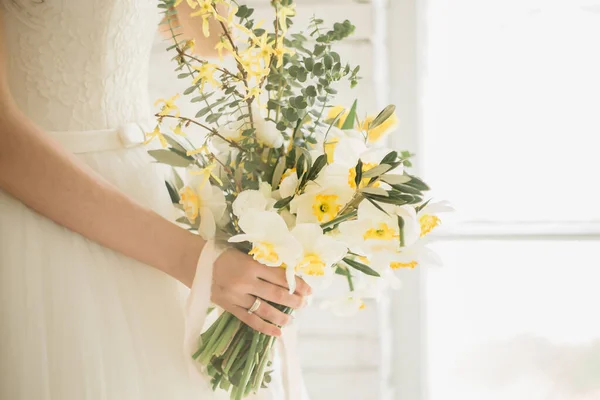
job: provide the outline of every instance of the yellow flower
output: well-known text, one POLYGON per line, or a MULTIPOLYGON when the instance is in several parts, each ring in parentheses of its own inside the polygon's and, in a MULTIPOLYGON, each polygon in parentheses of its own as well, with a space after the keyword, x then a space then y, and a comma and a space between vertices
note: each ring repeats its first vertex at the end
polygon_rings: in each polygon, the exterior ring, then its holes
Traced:
POLYGON ((178 117, 180 116, 180 112, 179 107, 175 105, 175 101, 179 98, 179 94, 177 94, 168 99, 158 98, 154 104, 155 107, 161 103, 165 104, 161 107, 161 111, 158 114, 162 116, 170 115, 172 111, 175 111, 175 116, 178 117))
POLYGON ((184 132, 183 132, 181 128, 182 128, 182 124, 180 123, 174 128, 172 128, 173 132, 177 135, 184 136, 186 136, 184 132))
POLYGON ((204 36, 208 38, 210 34, 209 29, 209 18, 217 15, 212 3, 212 0, 196 0, 199 6, 198 10, 190 14, 192 17, 199 16, 201 17, 203 22, 202 27, 204 36))
POLYGON ((205 154, 209 154, 210 152, 210 151, 206 145, 204 145, 200 147, 193 150, 191 150, 187 151, 187 155, 190 156, 197 155, 195 154, 200 154, 204 153, 205 154))
POLYGON ((194 68, 198 73, 194 79, 192 84, 198 84, 201 80, 201 86, 200 91, 204 90, 204 85, 207 83, 211 84, 214 87, 219 87, 220 85, 218 81, 214 78, 214 74, 216 70, 217 66, 215 64, 205 63, 199 66, 194 66, 194 68))
POLYGON ((434 215, 426 214, 425 215, 421 215, 419 218, 420 228, 421 226, 421 232, 420 236, 422 237, 426 235, 431 232, 434 228, 438 226, 441 222, 440 218, 434 215))
POLYGON ((190 171, 190 175, 200 175, 202 178, 198 187, 201 188, 208 182, 211 175, 218 183, 222 185, 222 182, 217 175, 213 172, 217 165, 216 163, 212 163, 204 168, 190 171))
POLYGON ((288 28, 287 25, 287 20, 286 22, 287 17, 291 17, 296 15, 295 7, 295 3, 288 6, 284 6, 279 3, 278 2, 278 6, 276 14, 283 32, 286 32, 288 28))
POLYGON ((160 142, 162 147, 165 148, 169 145, 165 137, 160 131, 160 127, 157 125, 154 130, 153 132, 149 133, 146 134, 147 139, 144 143, 144 144, 148 144, 149 143, 156 138, 158 138, 160 142))
POLYGON ((245 97, 244 96, 244 100, 247 100, 251 98, 258 98, 262 92, 262 89, 259 87, 257 86, 250 89, 247 89, 247 93, 245 97))
POLYGON ((222 62, 223 59, 223 50, 226 50, 230 52, 234 50, 233 49, 230 42, 226 38, 222 37, 219 42, 215 45, 215 49, 217 50, 219 57, 222 62))
POLYGON ((193 51, 195 47, 195 39, 190 39, 186 41, 183 47, 183 51, 185 51, 189 50, 193 52, 193 51))
POLYGON ((366 131, 368 136, 368 142, 373 143, 379 141, 388 132, 396 127, 398 123, 398 118, 395 112, 388 119, 378 126, 372 129, 368 129, 369 125, 375 118, 374 116, 368 116, 362 124, 362 130, 366 131))
POLYGON ((296 52, 292 50, 284 47, 283 44, 284 43, 280 43, 275 47, 274 52, 276 59, 277 57, 277 62, 276 67, 278 68, 282 66, 283 62, 284 55, 287 54, 293 55, 296 52))
POLYGON ((414 261, 408 262, 391 262, 390 264, 390 268, 393 269, 398 269, 405 268, 414 269, 418 264, 418 262, 413 260, 414 261))
POLYGON ((336 217, 342 206, 339 201, 339 196, 335 195, 325 195, 319 194, 314 197, 314 201, 312 207, 313 213, 317 218, 319 222, 323 223, 328 222, 332 220, 336 217))
MULTIPOLYGON (((198 0, 186 0, 186 1, 190 8, 195 9, 198 5, 198 0)), ((175 7, 179 6, 182 2, 184 0, 177 0, 175 3, 175 7)))
POLYGON ((179 193, 180 197, 180 204, 183 206, 186 217, 193 224, 198 216, 200 206, 200 198, 193 189, 186 185, 179 193))
POLYGON ((340 128, 342 127, 348 115, 348 113, 344 107, 340 105, 330 108, 327 117, 327 119, 332 120, 334 120, 337 116, 341 114, 341 115, 337 123, 337 127, 340 128))

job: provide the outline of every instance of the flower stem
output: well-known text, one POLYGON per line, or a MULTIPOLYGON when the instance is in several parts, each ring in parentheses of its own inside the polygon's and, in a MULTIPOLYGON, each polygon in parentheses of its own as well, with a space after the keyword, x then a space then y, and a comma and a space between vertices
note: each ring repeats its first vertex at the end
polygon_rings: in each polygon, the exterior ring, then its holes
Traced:
POLYGON ((260 335, 256 330, 253 334, 252 344, 251 344, 250 348, 243 373, 241 382, 239 388, 240 389, 236 396, 235 400, 241 400, 246 391, 247 386, 252 372, 252 370, 255 365, 255 359, 254 355, 256 354, 257 347, 260 339, 260 335))

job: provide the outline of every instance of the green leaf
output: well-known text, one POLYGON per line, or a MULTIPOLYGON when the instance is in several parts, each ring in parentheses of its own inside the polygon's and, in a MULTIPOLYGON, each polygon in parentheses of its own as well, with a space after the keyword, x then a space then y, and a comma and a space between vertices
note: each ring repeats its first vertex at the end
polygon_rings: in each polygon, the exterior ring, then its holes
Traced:
POLYGON ((173 137, 169 135, 164 135, 165 138, 170 146, 175 149, 184 154, 187 154, 187 150, 173 137))
POLYGON ((404 247, 405 243, 404 236, 404 229, 405 223, 404 219, 400 216, 397 216, 398 222, 399 231, 399 235, 400 247, 404 247))
POLYGON ((277 209, 283 208, 285 207, 293 200, 294 196, 290 196, 279 200, 275 203, 273 207, 277 209))
POLYGON ((169 181, 165 181, 165 184, 167 188, 170 197, 173 204, 177 204, 180 202, 180 198, 177 189, 169 181))
POLYGON ((357 104, 357 100, 355 100, 348 114, 347 118, 346 118, 342 127, 343 130, 353 129, 355 124, 356 114, 357 104))
POLYGON ((212 107, 206 107, 202 109, 195 115, 196 118, 200 118, 204 116, 210 112, 211 108, 212 107))
POLYGON ((377 166, 370 169, 363 174, 363 178, 374 178, 384 174, 385 173, 392 169, 392 166, 388 164, 381 164, 377 166))
POLYGON ((379 204, 372 199, 368 197, 365 197, 367 201, 368 201, 380 211, 385 214, 389 216, 388 212, 383 209, 379 204))
POLYGON ((374 270, 370 267, 362 263, 352 260, 348 258, 344 258, 343 261, 345 263, 349 266, 367 275, 371 276, 380 277, 380 274, 374 270))
POLYGON ((384 189, 379 187, 365 187, 360 190, 360 192, 370 194, 382 196, 386 197, 390 197, 389 196, 388 192, 384 189))
POLYGON ((274 190, 279 187, 285 168, 286 165, 286 161, 284 157, 280 157, 274 170, 271 185, 274 190))
POLYGON ((430 203, 431 199, 428 200, 424 203, 416 207, 416 212, 418 213, 423 209, 430 203))
POLYGON ((155 150, 149 150, 148 153, 160 163, 166 164, 175 167, 180 167, 184 168, 189 166, 193 160, 189 158, 185 157, 179 153, 166 149, 159 149, 155 150))
POLYGON ((318 176, 318 175, 321 171, 327 164, 327 156, 326 154, 322 154, 315 160, 314 164, 311 169, 308 179, 309 180, 315 180, 318 176))
POLYGON ((184 187, 184 183, 181 177, 175 168, 173 168, 172 171, 173 175, 174 183, 175 188, 178 190, 182 189, 184 187))
POLYGON ((223 115, 220 113, 214 113, 205 118, 208 123, 214 123, 218 121, 218 119, 223 115))
POLYGON ((360 185, 362 178, 362 169, 363 165, 362 160, 359 159, 357 164, 355 168, 356 175, 354 180, 355 182, 356 187, 360 187, 360 185))
POLYGON ((395 151, 393 151, 389 153, 381 160, 380 164, 388 164, 396 161, 398 157, 398 153, 395 151))
POLYGON ((407 175, 411 177, 411 180, 405 184, 407 185, 420 190, 425 191, 426 191, 430 190, 429 186, 423 182, 420 178, 413 176, 407 175))
POLYGON ((400 184, 393 184, 392 187, 400 192, 405 193, 418 195, 422 195, 422 191, 418 189, 408 185, 400 184))
POLYGON ((188 87, 183 93, 185 95, 187 95, 193 92, 197 89, 197 86, 190 86, 192 87, 188 87))
POLYGON ((405 184, 411 180, 411 177, 407 175, 391 174, 389 175, 383 175, 379 178, 383 181, 391 185, 401 184, 405 184))
POLYGON ((209 93, 200 95, 191 99, 191 102, 198 102, 203 101, 209 98, 215 94, 215 92, 211 92, 209 93))
POLYGON ((375 128, 383 123, 394 114, 395 110, 395 105, 389 105, 383 109, 377 116, 369 125, 369 129, 371 129, 375 128))
POLYGON ((301 154, 297 161, 296 166, 296 172, 298 179, 301 179, 305 171, 305 158, 304 154, 301 154))

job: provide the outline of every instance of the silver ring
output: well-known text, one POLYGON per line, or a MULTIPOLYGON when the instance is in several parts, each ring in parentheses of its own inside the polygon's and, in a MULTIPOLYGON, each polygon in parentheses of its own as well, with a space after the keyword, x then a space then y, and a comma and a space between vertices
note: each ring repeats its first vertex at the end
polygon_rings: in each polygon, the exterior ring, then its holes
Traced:
POLYGON ((257 296, 254 302, 250 308, 246 311, 250 314, 252 314, 258 310, 262 302, 261 301, 257 296))

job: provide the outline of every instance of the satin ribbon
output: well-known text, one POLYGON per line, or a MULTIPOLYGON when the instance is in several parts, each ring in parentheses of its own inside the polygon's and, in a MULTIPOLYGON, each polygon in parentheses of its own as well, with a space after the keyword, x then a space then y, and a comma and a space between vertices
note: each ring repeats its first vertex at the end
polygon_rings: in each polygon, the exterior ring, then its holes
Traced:
POLYGON ((72 153, 77 154, 112 150, 135 147, 145 142, 146 138, 146 134, 152 130, 152 120, 143 121, 125 124, 117 128, 101 130, 73 131, 52 131, 46 132, 49 136, 58 142, 66 149, 72 153))

